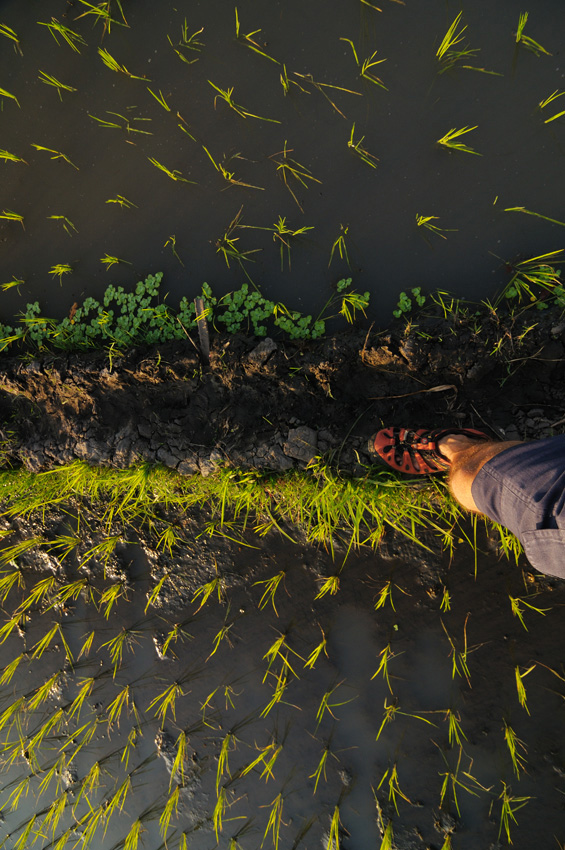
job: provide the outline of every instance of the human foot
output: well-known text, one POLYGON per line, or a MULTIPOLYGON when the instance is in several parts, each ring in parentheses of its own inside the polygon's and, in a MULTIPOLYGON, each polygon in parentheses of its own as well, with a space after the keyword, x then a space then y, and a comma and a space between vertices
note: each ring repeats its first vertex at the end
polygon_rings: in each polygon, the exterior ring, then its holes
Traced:
POLYGON ((414 430, 393 426, 381 430, 369 439, 369 452, 391 468, 412 475, 427 475, 445 471, 450 468, 452 458, 457 452, 474 444, 490 439, 487 435, 474 429, 440 429, 428 430, 424 429, 414 430))

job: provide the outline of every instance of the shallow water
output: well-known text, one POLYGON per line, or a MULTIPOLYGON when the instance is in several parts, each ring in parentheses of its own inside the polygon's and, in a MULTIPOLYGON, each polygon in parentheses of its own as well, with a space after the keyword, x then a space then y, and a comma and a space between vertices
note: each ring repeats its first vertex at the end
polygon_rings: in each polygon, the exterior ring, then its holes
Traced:
POLYGON ((19 277, 26 283, 3 294, 2 317, 6 318, 37 298, 48 315, 62 316, 89 294, 100 295, 110 281, 129 285, 150 272, 163 270, 173 306, 184 293, 193 296, 206 279, 219 294, 240 286, 247 278, 235 260, 228 267, 215 246, 239 211, 248 229, 233 232, 241 251, 256 251, 243 266, 267 296, 308 312, 321 310, 338 278, 352 275, 356 289, 372 292, 371 316, 386 325, 401 290, 418 285, 430 290, 445 288, 472 299, 490 297, 508 278, 502 261, 560 248, 560 226, 504 209, 518 205, 562 221, 564 118, 544 125, 544 116, 559 112, 560 98, 540 113, 538 101, 564 86, 559 34, 565 25, 565 9, 559 0, 532 1, 525 31, 554 55, 537 57, 514 43, 519 9, 512 0, 477 0, 464 10, 465 42, 481 51, 468 63, 498 73, 499 77, 461 68, 438 76, 435 50, 459 9, 438 0, 424 4, 382 1, 382 14, 352 0, 329 7, 320 0, 263 3, 245 0, 238 4, 241 32, 262 31, 255 37, 305 91, 293 85, 286 98, 279 79, 282 68, 235 40, 234 8, 222 2, 153 3, 146 0, 123 4, 129 28, 114 25, 105 37, 79 3, 46 0, 40 6, 4 0, 1 19, 20 36, 23 58, 4 37, 0 45, 0 84, 20 101, 2 98, 0 145, 29 163, 1 163, 0 206, 24 216, 25 230, 16 222, 0 221, 0 284, 19 277), (287 141, 293 157, 321 182, 294 183, 297 204, 281 180, 274 157, 287 141), (291 264, 281 271, 279 249, 271 228, 281 215, 292 229, 315 228, 292 241, 291 264), (88 44, 79 54, 55 42, 44 25, 53 16, 80 33, 88 44), (483 156, 439 150, 434 142, 452 127, 479 126, 462 139, 483 156), (185 17, 189 34, 203 28, 201 53, 184 51, 195 64, 182 63, 167 40, 177 46, 185 17), (361 79, 346 37, 354 42, 360 58, 387 59, 373 69, 389 90, 361 79), (209 81, 224 89, 234 87, 233 98, 249 112, 281 123, 242 117, 216 97, 209 81), (226 184, 205 153, 204 145, 217 161, 240 154, 225 166, 241 181, 260 186, 261 190, 226 184), (152 80, 137 80, 107 69, 96 52, 101 43, 129 72, 152 80), (379 162, 373 170, 346 147, 355 122, 355 136, 379 162), (336 253, 329 269, 330 252, 342 225, 347 228, 349 264, 336 253), (436 216, 446 239, 415 226, 415 214, 436 216), (38 79, 40 70, 77 89, 61 95, 38 79), (355 95, 329 88, 322 89, 335 105, 296 74, 311 75, 315 81, 356 91, 355 95), (150 156, 197 185, 173 181, 147 161, 150 156), (30 146, 33 142, 66 154, 79 170, 30 146), (100 126, 91 116, 145 131, 148 135, 100 126), (74 271, 59 280, 48 272, 56 263, 69 263, 74 271), (68 235, 49 215, 65 215, 78 230, 68 235), (99 260, 107 254, 128 261, 106 271, 99 260), (120 194, 137 205, 129 210, 105 202, 120 194), (183 267, 165 244, 173 234, 183 267), (164 95, 168 113, 147 90, 164 95), (185 121, 195 140, 178 129, 185 121))
MULTIPOLYGON (((561 818, 565 748, 560 724, 561 682, 547 667, 560 674, 562 587, 556 583, 531 584, 534 604, 550 609, 545 616, 526 614, 527 632, 511 614, 507 594, 525 595, 521 569, 481 552, 475 581, 473 563, 460 551, 451 564, 414 553, 401 561, 383 560, 370 553, 349 556, 337 596, 314 599, 321 577, 333 569, 331 559, 320 551, 271 537, 261 540, 248 538, 258 549, 230 548, 213 540, 177 552, 178 569, 165 606, 143 613, 149 588, 147 568, 134 547, 124 549, 121 563, 133 584, 126 600, 118 603, 107 620, 82 600, 65 614, 49 611, 34 614, 24 638, 11 638, 2 646, 5 663, 36 643, 57 619, 76 661, 66 666, 61 689, 34 713, 21 716, 21 749, 58 708, 64 708, 68 719, 39 748, 28 793, 12 813, 6 804, 15 782, 31 772, 18 751, 18 726, 4 726, 2 741, 17 748, 12 764, 4 767, 1 797, 4 819, 1 836, 11 835, 5 846, 14 847, 32 813, 37 815, 36 832, 57 795, 55 778, 42 794, 38 786, 59 754, 79 745, 81 724, 99 718, 94 738, 70 763, 76 779, 64 793, 66 805, 55 838, 76 822, 68 847, 86 827, 77 823, 90 809, 79 799, 80 783, 97 759, 103 768, 100 787, 88 795, 93 808, 112 795, 129 774, 132 782, 123 809, 101 824, 91 847, 119 848, 136 817, 142 818, 144 846, 160 847, 159 823, 169 792, 169 775, 180 730, 190 737, 178 811, 171 819, 168 847, 182 847, 182 833, 197 850, 216 846, 212 817, 217 798, 216 783, 225 787, 230 805, 218 830, 220 848, 236 835, 242 848, 273 845, 267 822, 274 799, 284 795, 279 848, 320 847, 338 805, 343 847, 372 848, 380 843, 375 793, 385 826, 392 819, 397 848, 440 846, 443 839, 434 825, 440 816, 454 827, 453 847, 469 849, 497 842, 502 782, 512 795, 530 797, 511 834, 518 850, 563 837, 561 818), (229 583, 220 605, 211 599, 200 611, 180 585, 193 582, 195 563, 209 561, 209 578, 216 562, 229 583), (291 671, 283 698, 266 712, 282 662, 279 655, 267 673, 269 646, 285 633, 291 671), (516 780, 503 739, 503 721, 510 723, 527 748, 528 773, 516 780), (187 634, 163 662, 156 654, 153 637, 182 622, 187 634), (104 644, 124 628, 135 630, 134 640, 115 671, 104 644), (452 672, 451 648, 442 623, 460 651, 466 627, 470 684, 452 672), (269 776, 260 777, 262 763, 245 776, 241 771, 271 743, 283 746, 269 776), (150 703, 176 680, 183 692, 162 722, 150 703), (68 718, 69 705, 86 676, 95 676, 95 685, 79 717, 68 718), (270 602, 259 608, 265 585, 257 584, 280 570, 286 575, 275 597, 278 617, 270 602), (111 723, 107 720, 111 702, 126 684, 135 705, 111 723), (523 670, 537 664, 525 680, 530 715, 518 703, 514 678, 515 664, 523 670), (462 748, 450 746, 445 712, 450 707, 461 720, 462 748), (450 791, 446 792, 441 816, 440 801, 445 773, 458 769, 457 806, 450 791), (385 644, 391 643, 390 690, 376 670, 385 644), (437 587, 447 581, 452 595, 452 610, 440 614, 437 587), (375 609, 378 592, 392 578, 394 605, 375 609), (311 671, 303 664, 322 637, 322 629, 329 643, 311 671), (141 733, 126 765, 122 755, 133 725, 141 733), (227 765, 218 777, 221 748, 227 734, 232 734, 227 765), (388 779, 395 765, 402 796, 389 798, 388 779), (330 751, 315 794, 315 771, 326 746, 330 751), (96 631, 91 653, 76 660, 89 631, 96 631), (398 711, 375 740, 383 719, 385 703, 398 711), (163 759, 156 744, 161 725, 167 741, 163 759), (213 653, 217 632, 226 624, 231 629, 213 653), (328 695, 328 707, 316 721, 324 695, 328 695)), ((23 693, 29 700, 47 678, 65 665, 64 650, 59 640, 2 688, 2 712, 23 693)), ((44 823, 42 846, 50 846, 54 830, 44 823)), ((19 591, 7 598, 6 611, 14 607, 19 591)))

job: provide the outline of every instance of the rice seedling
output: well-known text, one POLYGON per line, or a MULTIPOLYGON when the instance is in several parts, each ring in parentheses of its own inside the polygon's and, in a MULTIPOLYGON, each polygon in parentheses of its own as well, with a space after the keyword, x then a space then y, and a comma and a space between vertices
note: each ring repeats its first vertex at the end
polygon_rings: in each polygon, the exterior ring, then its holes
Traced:
POLYGON ((328 269, 330 267, 336 251, 339 255, 340 259, 345 260, 348 266, 351 268, 347 246, 346 239, 350 225, 345 226, 340 223, 340 234, 334 242, 330 252, 330 257, 328 265, 328 269))
POLYGON ((261 780, 264 776, 267 783, 270 777, 274 779, 273 768, 284 746, 273 739, 269 744, 262 748, 259 748, 260 751, 257 757, 240 771, 239 776, 243 778, 256 768, 263 767, 260 776, 261 780))
POLYGON ((80 681, 78 693, 67 710, 67 716, 70 721, 76 714, 78 720, 83 707, 86 701, 91 696, 96 681, 94 677, 86 677, 79 680, 80 681))
POLYGON ((441 623, 451 647, 450 655, 452 658, 452 679, 457 675, 465 678, 470 688, 471 687, 470 676, 470 672, 467 663, 468 650, 466 628, 469 614, 467 614, 464 627, 464 646, 463 651, 457 650, 454 641, 451 637, 442 621, 441 623))
POLYGON ((394 850, 394 840, 393 825, 391 820, 389 820, 386 827, 382 833, 381 844, 379 850, 394 850))
POLYGON ((116 204, 124 209, 139 208, 136 204, 129 200, 125 197, 121 195, 118 195, 114 198, 110 198, 105 201, 105 203, 110 204, 116 204))
MULTIPOLYGON (((287 667, 283 666, 277 675, 273 674, 270 675, 275 675, 275 687, 272 696, 260 713, 261 718, 267 717, 271 710, 277 705, 282 702, 282 698, 289 683, 289 679, 287 667)), ((269 674, 268 670, 263 680, 264 682, 269 674)), ((290 703, 285 704, 290 705, 290 703)))
POLYGON ((338 107, 335 103, 329 96, 326 89, 336 90, 355 95, 362 96, 362 93, 339 86, 331 84, 323 83, 314 80, 312 74, 302 74, 294 71, 295 75, 306 82, 310 83, 330 104, 335 111, 342 117, 346 119, 345 115, 338 107))
POLYGON ((38 581, 23 602, 18 606, 17 613, 23 613, 33 606, 38 605, 43 602, 45 597, 48 597, 47 602, 52 598, 52 591, 56 588, 57 578, 52 575, 38 581))
POLYGON ((43 151, 54 155, 49 158, 53 160, 61 159, 69 164, 78 171, 79 169, 64 153, 57 151, 35 143, 31 143, 32 147, 39 151, 43 151))
POLYGON ((436 141, 436 144, 449 150, 455 150, 481 156, 483 155, 464 144, 460 142, 454 141, 463 135, 475 129, 477 129, 478 125, 471 127, 466 126, 460 129, 452 128, 442 137, 436 141))
POLYGON ((206 660, 207 661, 216 653, 221 644, 225 640, 228 644, 231 649, 233 645, 230 639, 229 633, 235 622, 233 622, 229 624, 224 624, 216 634, 213 641, 213 648, 206 660))
POLYGON ((350 138, 347 144, 349 149, 364 162, 372 168, 377 168, 376 163, 380 160, 376 156, 368 152, 363 146, 364 136, 362 136, 358 141, 354 141, 355 123, 354 123, 351 131, 350 138))
POLYGON ((132 265, 132 263, 123 259, 109 255, 107 252, 104 257, 100 258, 100 262, 105 266, 108 272, 113 265, 123 264, 132 265))
POLYGON ((436 58, 438 62, 438 73, 442 74, 457 66, 464 69, 475 70, 479 72, 493 75, 502 76, 501 74, 481 68, 467 64, 459 65, 460 61, 475 57, 481 51, 478 49, 470 48, 467 43, 455 49, 457 45, 461 44, 467 25, 464 25, 459 29, 463 12, 460 12, 449 27, 436 52, 436 58))
POLYGON ((523 31, 528 20, 529 12, 519 13, 519 20, 517 30, 515 35, 516 43, 523 46, 538 57, 543 54, 550 56, 553 55, 532 38, 525 36, 523 31))
POLYGON ((279 633, 279 636, 267 650, 262 659, 268 659, 268 663, 267 670, 263 679, 264 682, 275 660, 280 660, 282 664, 282 670, 288 669, 296 678, 300 678, 289 662, 289 653, 292 653, 295 657, 304 662, 303 658, 287 644, 286 640, 288 632, 284 633, 279 633))
MULTIPOLYGON (((187 20, 185 17, 181 30, 181 38, 177 46, 196 52, 201 52, 201 48, 205 46, 198 38, 204 30, 204 27, 189 35, 187 20)), ((167 35, 167 39, 174 51, 181 60, 187 64, 193 64, 198 61, 199 57, 192 59, 188 59, 186 55, 174 45, 169 35, 167 35)))
POLYGON ((161 90, 159 90, 159 95, 155 94, 148 86, 147 90, 166 111, 170 112, 171 110, 161 90))
POLYGON ((13 211, 4 209, 0 215, 0 220, 19 222, 25 231, 24 221, 24 217, 22 215, 18 214, 13 211))
POLYGON ((170 793, 159 821, 161 835, 165 842, 165 844, 170 827, 170 821, 173 814, 178 815, 178 806, 181 786, 177 785, 174 791, 170 793))
POLYGON ((528 714, 530 713, 527 704, 527 696, 523 680, 535 667, 535 664, 528 668, 522 673, 518 664, 515 668, 515 675, 518 699, 521 706, 526 710, 528 714))
POLYGON ((131 79, 148 80, 147 76, 144 75, 140 76, 132 74, 125 66, 119 64, 119 62, 104 48, 98 48, 98 53, 104 65, 114 72, 123 74, 131 79))
MULTIPOLYGON (((451 796, 459 817, 461 817, 457 794, 459 788, 474 796, 478 796, 478 791, 473 787, 465 783, 459 777, 463 750, 460 746, 456 767, 452 770, 449 766, 445 757, 444 753, 440 750, 441 755, 448 768, 446 772, 439 774, 443 779, 440 795, 440 808, 443 808, 448 791, 451 790, 451 796)), ((485 791, 491 790, 480 785, 475 778, 471 775, 469 771, 462 771, 463 775, 473 783, 479 789, 485 791)))
POLYGON ((350 39, 341 37, 340 40, 350 44, 356 64, 359 69, 359 76, 371 82, 381 88, 388 91, 388 89, 380 78, 376 76, 372 73, 371 69, 387 61, 386 59, 376 60, 375 57, 378 51, 374 51, 371 56, 361 61, 360 60, 353 41, 350 39))
POLYGON ((460 747, 462 746, 462 740, 468 740, 462 729, 460 715, 455 713, 452 709, 447 709, 445 716, 445 720, 448 720, 449 724, 448 733, 448 739, 451 748, 456 744, 460 747))
POLYGON ((15 101, 19 108, 21 108, 20 104, 16 96, 4 89, 0 87, 0 101, 2 111, 3 109, 3 102, 2 98, 6 98, 15 101))
POLYGON ((2 670, 0 674, 0 685, 9 684, 23 660, 28 660, 28 656, 27 652, 23 652, 11 660, 2 670))
POLYGON ((526 772, 526 762, 523 753, 527 752, 526 746, 522 740, 518 738, 513 728, 504 719, 504 737, 508 750, 514 771, 518 779, 520 778, 520 771, 526 772))
POLYGON ((61 287, 62 285, 62 279, 63 275, 72 273, 73 269, 71 265, 66 263, 53 265, 49 272, 53 277, 58 277, 61 287))
POLYGON ((451 608, 451 598, 450 593, 448 588, 444 584, 442 592, 442 597, 440 605, 440 611, 445 612, 449 611, 451 608))
POLYGON ((79 45, 86 46, 86 42, 82 36, 71 29, 58 22, 53 16, 50 23, 37 21, 38 25, 46 26, 58 45, 61 43, 58 40, 57 35, 61 36, 65 42, 69 45, 74 52, 80 53, 79 45))
POLYGON ((358 697, 351 698, 340 702, 330 701, 337 689, 343 684, 345 680, 342 680, 327 691, 323 695, 318 708, 316 716, 316 730, 318 729, 327 711, 334 720, 338 720, 331 710, 339 707, 348 704, 358 697))
POLYGON ((22 51, 19 38, 16 33, 12 28, 5 24, 0 24, 0 34, 10 40, 13 44, 14 51, 21 56, 23 56, 23 51, 22 51))
POLYGON ((331 819, 327 845, 327 850, 340 850, 340 829, 341 823, 340 819, 339 804, 335 806, 331 819))
MULTIPOLYGON (((556 89, 551 95, 539 102, 538 106, 540 110, 543 109, 557 99, 565 94, 565 92, 560 92, 556 89)), ((544 120, 545 124, 549 123, 565 115, 565 110, 564 110, 544 120)))
POLYGON ((327 773, 326 775, 328 756, 330 755, 337 760, 337 756, 330 751, 330 742, 328 741, 322 750, 322 754, 315 770, 308 778, 315 779, 313 794, 316 794, 318 785, 321 778, 323 777, 325 783, 327 780, 327 773))
MULTIPOLYGON (((131 652, 134 644, 138 643, 137 639, 142 633, 131 628, 122 627, 121 631, 113 638, 100 645, 100 649, 108 647, 111 661, 113 665, 113 677, 115 677, 118 667, 121 667, 124 649, 128 648, 131 652)), ((90 645, 92 642, 92 638, 90 638, 90 645)), ((92 632, 92 637, 95 635, 92 632)))
POLYGON ((505 208, 504 212, 519 212, 539 218, 549 222, 557 224, 565 227, 565 222, 560 221, 529 210, 523 207, 515 207, 511 208, 505 208))
POLYGON ((380 659, 379 666, 371 678, 371 680, 375 679, 380 674, 386 682, 391 694, 393 693, 389 675, 388 662, 392 659, 404 653, 396 653, 392 650, 390 642, 379 654, 380 659))
POLYGON ((96 632, 93 630, 86 636, 77 659, 78 661, 83 655, 86 657, 88 656, 91 650, 94 638, 96 632))
POLYGON ((223 597, 224 583, 222 578, 218 572, 216 563, 215 567, 216 571, 216 576, 208 582, 199 587, 194 593, 191 601, 194 603, 199 599, 201 600, 199 606, 196 611, 197 614, 210 598, 212 595, 217 595, 218 601, 221 605, 223 602, 223 597))
POLYGON ((250 277, 244 265, 247 262, 254 262, 251 255, 260 251, 262 249, 250 249, 245 251, 241 251, 236 244, 239 240, 239 237, 234 237, 233 234, 237 228, 242 226, 239 223, 243 207, 242 206, 228 226, 224 233, 216 242, 216 252, 222 254, 225 260, 227 267, 230 268, 230 260, 235 260, 250 282, 254 286, 253 282, 250 277))
POLYGON ((508 843, 512 844, 511 834, 510 832, 512 823, 519 825, 515 816, 516 812, 525 806, 532 797, 526 796, 522 797, 512 796, 510 793, 511 789, 502 780, 502 791, 498 798, 501 802, 500 823, 498 837, 499 839, 504 829, 508 843))
POLYGON ((245 34, 241 32, 240 24, 237 7, 235 7, 235 25, 236 39, 242 43, 251 50, 259 55, 264 57, 278 65, 280 64, 275 58, 271 56, 265 51, 264 46, 259 44, 253 37, 261 33, 261 29, 258 29, 245 34))
POLYGON ((217 101, 218 99, 222 100, 239 115, 244 118, 253 118, 267 122, 281 124, 279 120, 257 115, 248 111, 242 106, 236 103, 233 99, 232 94, 233 96, 234 87, 224 90, 217 86, 208 79, 208 82, 214 89, 217 93, 214 99, 214 108, 216 108, 217 101))
POLYGON ((58 636, 65 650, 66 655, 70 665, 72 665, 74 659, 66 640, 60 623, 56 621, 51 628, 32 648, 31 658, 33 659, 42 657, 44 651, 48 648, 55 637, 58 636))
POLYGON ((307 659, 304 664, 305 668, 313 669, 321 653, 323 652, 327 658, 329 657, 327 651, 327 641, 326 636, 321 626, 320 625, 320 630, 322 634, 322 639, 320 643, 311 651, 307 659))
POLYGON ((191 183, 195 185, 194 181, 190 181, 184 178, 179 170, 175 169, 171 171, 165 166, 154 158, 148 156, 148 160, 157 168, 168 176, 172 180, 176 182, 181 181, 179 182, 191 183))
POLYGON ((543 609, 539 608, 528 602, 522 598, 516 598, 509 595, 510 604, 513 616, 517 617, 525 630, 528 631, 527 627, 524 620, 524 613, 525 609, 523 606, 540 614, 545 617, 545 614, 552 609, 543 609))
POLYGON ((321 185, 321 181, 314 177, 308 168, 304 166, 288 155, 294 151, 287 147, 286 139, 282 150, 268 157, 274 162, 277 167, 277 171, 300 210, 304 211, 296 196, 291 184, 292 179, 307 189, 307 181, 312 181, 321 185))
POLYGON ((87 7, 87 10, 77 17, 75 21, 83 17, 92 15, 94 18, 94 25, 99 21, 103 23, 103 28, 102 39, 106 33, 110 34, 112 24, 128 27, 122 7, 121 0, 114 0, 122 19, 121 21, 112 17, 112 0, 102 0, 96 6, 84 0, 78 0, 82 5, 87 7))
POLYGON ((60 100, 62 103, 62 91, 77 92, 76 88, 63 83, 55 78, 55 77, 40 70, 39 73, 38 79, 45 84, 56 88, 60 100))
POLYGON ((66 216, 62 215, 51 215, 46 217, 49 220, 61 221, 63 228, 68 235, 72 236, 71 229, 78 233, 78 231, 75 226, 66 216))
POLYGON ((387 580, 379 592, 377 601, 374 606, 376 610, 386 605, 387 601, 389 602, 393 611, 396 611, 394 604, 392 595, 393 587, 399 590, 406 595, 410 595, 398 585, 392 583, 392 580, 387 580))
POLYGON ((127 134, 135 133, 147 135, 154 135, 150 132, 137 127, 132 126, 132 122, 147 122, 153 120, 149 118, 134 117, 130 120, 128 117, 112 111, 107 111, 107 114, 112 115, 120 119, 124 124, 115 121, 99 118, 96 116, 88 113, 89 117, 96 121, 100 126, 111 129, 116 129, 125 130, 127 134))
POLYGON ((186 692, 182 688, 181 683, 175 681, 166 688, 163 692, 153 699, 149 705, 147 710, 155 709, 154 715, 160 718, 162 728, 164 725, 167 714, 170 710, 174 720, 176 720, 176 701, 178 697, 185 696, 186 692))
POLYGON ((411 801, 401 789, 399 783, 397 768, 397 764, 395 762, 394 765, 386 770, 381 779, 377 788, 378 791, 387 780, 388 788, 388 799, 394 806, 398 815, 398 806, 397 797, 400 797, 411 805, 413 805, 411 801))
POLYGON ((375 740, 379 740, 381 734, 388 723, 394 721, 397 715, 409 717, 420 720, 432 726, 436 726, 433 722, 419 715, 405 712, 400 710, 397 698, 394 698, 392 702, 389 705, 385 697, 384 706, 385 712, 375 740))
POLYGON ((278 588, 282 583, 284 587, 284 581, 286 573, 282 570, 274 576, 268 579, 254 582, 252 586, 265 586, 265 589, 258 604, 259 610, 263 610, 270 601, 277 618, 278 616, 278 612, 275 603, 275 595, 278 588))
POLYGON ((290 93, 291 89, 291 85, 296 86, 302 93, 310 93, 305 89, 298 83, 294 80, 290 79, 287 72, 286 65, 283 64, 283 70, 280 75, 280 81, 283 88, 284 95, 286 96, 290 93))
POLYGON ((14 154, 13 154, 6 150, 0 149, 0 160, 6 162, 10 161, 13 162, 20 162, 28 164, 24 159, 14 154))
MULTIPOLYGON (((203 145, 201 146, 211 161, 215 168, 230 185, 240 186, 264 191, 264 188, 238 180, 235 176, 235 172, 231 172, 226 169, 226 159, 223 163, 216 162, 209 150, 203 145)), ((233 154, 227 162, 231 162, 231 159, 241 158, 239 154, 233 154)))
POLYGON ((435 216, 422 216, 416 213, 416 225, 419 227, 423 227, 444 239, 448 238, 443 234, 446 232, 455 232, 455 229, 445 229, 433 224, 433 221, 439 220, 439 217, 435 216))
POLYGON ((278 850, 280 834, 280 827, 284 822, 282 818, 284 798, 281 791, 274 799, 269 806, 269 817, 260 847, 263 847, 265 841, 270 831, 271 833, 271 839, 275 850, 278 850))
POLYGON ((176 237, 173 233, 173 235, 169 236, 163 247, 171 246, 172 253, 183 267, 185 266, 177 252, 176 247, 176 237))

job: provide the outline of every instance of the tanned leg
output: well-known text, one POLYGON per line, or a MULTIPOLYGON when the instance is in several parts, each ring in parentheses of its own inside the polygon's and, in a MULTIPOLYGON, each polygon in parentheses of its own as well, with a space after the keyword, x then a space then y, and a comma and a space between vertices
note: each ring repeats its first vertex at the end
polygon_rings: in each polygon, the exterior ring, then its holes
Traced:
POLYGON ((479 441, 460 435, 453 434, 446 437, 439 441, 439 447, 441 451, 451 462, 448 482, 453 496, 467 509, 474 512, 479 512, 472 495, 471 487, 475 477, 485 463, 504 450, 513 446, 520 445, 520 441, 491 442, 479 441))

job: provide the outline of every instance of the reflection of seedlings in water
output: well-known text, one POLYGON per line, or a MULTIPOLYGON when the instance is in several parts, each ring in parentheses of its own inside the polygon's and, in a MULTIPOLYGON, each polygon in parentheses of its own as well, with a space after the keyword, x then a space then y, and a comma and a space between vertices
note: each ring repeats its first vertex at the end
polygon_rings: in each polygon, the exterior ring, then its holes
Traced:
POLYGON ((7 161, 16 162, 22 162, 26 164, 28 163, 22 158, 5 150, 0 150, 0 160, 7 162, 7 161))
POLYGON ((500 838, 503 828, 509 844, 512 843, 510 831, 511 827, 511 823, 518 824, 515 813, 526 805, 531 798, 528 796, 521 797, 511 796, 509 787, 506 783, 502 781, 503 790, 498 798, 501 802, 500 822, 498 836, 500 838))
POLYGON ((349 149, 363 161, 372 168, 377 168, 376 163, 380 160, 376 156, 368 152, 363 146, 364 136, 363 136, 357 141, 354 140, 355 123, 354 122, 351 132, 350 139, 347 144, 349 149))
POLYGON ((0 219, 17 222, 21 223, 23 229, 25 230, 24 222, 24 218, 22 215, 18 214, 13 211, 4 209, 0 215, 0 219))
MULTIPOLYGON (((543 100, 539 102, 538 106, 540 110, 543 109, 555 100, 564 95, 565 92, 560 92, 556 89, 552 94, 543 100)), ((565 115, 565 110, 552 116, 544 121, 545 124, 549 123, 565 115)))
POLYGON ((0 35, 5 37, 12 41, 15 52, 21 56, 23 56, 23 52, 21 48, 19 39, 15 31, 11 28, 5 24, 0 24, 0 35))
POLYGON ((74 52, 81 53, 78 45, 82 45, 86 46, 86 42, 82 36, 71 29, 58 22, 56 18, 52 17, 51 22, 36 22, 40 25, 46 26, 58 45, 60 44, 56 35, 60 35, 71 48, 74 52))
POLYGON ((118 195, 114 198, 106 199, 105 203, 110 204, 116 204, 125 209, 138 208, 136 204, 129 200, 125 197, 121 195, 118 195))
POLYGON ((349 225, 345 226, 340 224, 341 233, 334 242, 330 252, 330 257, 328 265, 328 269, 330 267, 336 250, 339 254, 340 259, 345 260, 350 269, 351 266, 345 237, 348 235, 349 225))
POLYGON ((237 7, 235 7, 235 23, 236 39, 240 41, 251 50, 276 64, 280 64, 279 62, 267 53, 264 49, 265 45, 261 46, 253 37, 262 32, 260 28, 247 34, 241 33, 240 24, 237 7))
POLYGON ((148 79, 145 75, 141 76, 135 75, 129 72, 127 68, 119 63, 105 48, 98 48, 98 53, 104 64, 112 71, 123 74, 131 79, 147 80, 148 79))
POLYGON ((376 60, 375 57, 378 51, 374 51, 371 56, 365 59, 361 62, 359 58, 353 40, 343 37, 339 40, 349 43, 352 49, 354 58, 359 70, 359 75, 363 78, 388 91, 388 90, 382 80, 371 72, 371 69, 384 62, 387 61, 386 59, 376 60))
POLYGON ((464 144, 455 141, 455 139, 459 138, 463 135, 475 129, 477 129, 478 125, 471 127, 465 127, 458 129, 452 128, 442 137, 436 141, 436 144, 447 149, 470 153, 471 154, 482 156, 482 155, 464 144))
POLYGON ((106 266, 106 270, 109 271, 112 266, 119 264, 123 264, 132 265, 132 263, 123 259, 113 256, 106 254, 100 260, 101 263, 106 266))
POLYGON ((519 13, 519 18, 518 27, 515 36, 517 44, 523 46, 537 56, 544 54, 550 56, 553 55, 543 47, 535 40, 523 34, 524 29, 527 22, 529 14, 528 12, 519 13))
POLYGON ((171 246, 172 253, 183 267, 185 266, 176 250, 176 237, 173 233, 173 235, 169 236, 163 247, 171 246))
POLYGON ((112 24, 116 24, 119 26, 128 26, 122 7, 121 0, 104 0, 96 5, 91 4, 85 0, 78 0, 82 5, 87 7, 88 10, 77 16, 76 20, 92 14, 95 18, 94 25, 100 20, 103 24, 103 30, 102 39, 106 33, 110 34, 112 24), (123 21, 112 18, 112 2, 115 2, 123 21))
POLYGON ((208 83, 215 89, 218 94, 214 98, 214 108, 216 108, 218 98, 226 102, 230 108, 234 110, 239 115, 244 118, 253 118, 267 122, 281 124, 279 120, 261 116, 251 113, 234 101, 232 96, 234 89, 234 87, 224 90, 217 86, 208 79, 208 83))
POLYGON ((154 158, 148 157, 149 161, 157 168, 168 176, 172 180, 176 182, 178 181, 188 183, 195 185, 194 181, 190 181, 184 178, 179 170, 174 169, 172 171, 165 166, 154 158))
POLYGON ((76 227, 74 225, 66 216, 62 215, 51 215, 46 218, 52 220, 61 221, 63 228, 67 233, 68 235, 72 236, 70 229, 75 230, 73 231, 78 232, 76 227))
POLYGON ((49 158, 53 160, 61 159, 65 161, 78 171, 80 169, 63 153, 46 147, 35 143, 31 143, 32 147, 39 151, 43 151, 54 155, 49 158))
POLYGON ((56 79, 55 77, 40 70, 38 78, 40 81, 57 89, 58 95, 62 103, 62 98, 61 91, 63 90, 76 93, 77 89, 73 87, 63 83, 56 79))
POLYGON ((277 171, 301 211, 305 212, 298 200, 290 182, 293 179, 307 189, 307 180, 320 184, 322 182, 313 176, 310 170, 288 155, 294 151, 287 147, 287 141, 285 140, 283 150, 274 154, 269 157, 274 162, 277 167, 277 171))
MULTIPOLYGON (((20 107, 21 108, 18 100, 17 97, 6 90, 2 88, 0 88, 0 98, 7 98, 12 100, 16 102, 19 108, 20 107)), ((1 108, 3 111, 3 99, 1 102, 1 108)))
POLYGON ((423 216, 416 213, 416 223, 418 227, 423 227, 428 230, 444 239, 448 238, 443 234, 446 232, 455 232, 456 229, 448 229, 442 228, 432 223, 432 222, 440 219, 436 216, 423 216))
MULTIPOLYGON (((177 46, 196 52, 201 52, 201 48, 205 46, 204 43, 198 40, 198 36, 203 32, 204 27, 189 35, 187 21, 185 17, 181 30, 181 38, 177 46)), ((192 64, 198 61, 199 57, 190 60, 179 50, 174 45, 169 35, 167 35, 167 39, 175 52, 180 59, 187 64, 192 64)))
POLYGON ((230 185, 240 186, 253 189, 264 190, 262 187, 246 183, 235 178, 235 173, 227 170, 225 166, 226 161, 228 163, 233 159, 242 159, 239 153, 232 155, 227 161, 225 158, 223 163, 216 162, 208 149, 203 145, 201 146, 211 161, 215 168, 230 185))

